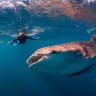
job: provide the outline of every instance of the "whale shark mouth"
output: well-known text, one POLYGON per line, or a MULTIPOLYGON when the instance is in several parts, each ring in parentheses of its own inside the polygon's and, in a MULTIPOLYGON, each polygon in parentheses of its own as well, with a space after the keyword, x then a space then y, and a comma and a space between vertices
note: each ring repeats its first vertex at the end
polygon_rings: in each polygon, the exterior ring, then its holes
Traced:
POLYGON ((27 59, 27 64, 29 64, 28 68, 37 63, 47 58, 49 58, 45 55, 34 55, 30 57, 27 59))

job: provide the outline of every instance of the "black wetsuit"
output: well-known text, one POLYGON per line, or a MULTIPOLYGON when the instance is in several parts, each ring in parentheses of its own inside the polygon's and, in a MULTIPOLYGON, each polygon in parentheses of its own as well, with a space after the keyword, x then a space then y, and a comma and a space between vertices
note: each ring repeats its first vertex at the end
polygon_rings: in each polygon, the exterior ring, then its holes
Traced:
POLYGON ((24 36, 17 36, 17 38, 7 44, 17 43, 20 44, 24 44, 25 43, 27 39, 36 40, 38 39, 34 38, 23 35, 24 36))

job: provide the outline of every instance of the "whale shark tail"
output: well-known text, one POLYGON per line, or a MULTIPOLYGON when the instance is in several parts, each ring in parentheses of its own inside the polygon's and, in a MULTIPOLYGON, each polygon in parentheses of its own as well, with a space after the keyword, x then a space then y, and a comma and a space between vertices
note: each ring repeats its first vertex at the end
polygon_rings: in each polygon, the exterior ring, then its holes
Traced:
POLYGON ((45 55, 33 55, 29 57, 27 61, 27 64, 29 64, 28 68, 37 63, 47 58, 49 58, 45 55))

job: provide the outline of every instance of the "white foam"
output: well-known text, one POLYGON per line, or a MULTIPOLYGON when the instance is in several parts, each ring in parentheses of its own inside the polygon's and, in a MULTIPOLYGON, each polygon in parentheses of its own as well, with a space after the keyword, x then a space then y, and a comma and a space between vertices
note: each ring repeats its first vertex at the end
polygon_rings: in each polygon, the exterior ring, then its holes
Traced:
POLYGON ((0 6, 2 9, 9 8, 14 8, 16 6, 14 4, 9 1, 2 1, 1 3, 0 1, 0 6))
POLYGON ((35 26, 28 35, 29 36, 31 36, 39 34, 43 32, 44 32, 44 28, 40 27, 37 27, 35 26))
POLYGON ((10 9, 15 9, 19 6, 26 7, 27 5, 23 2, 19 0, 20 1, 16 0, 15 1, 13 0, 4 0, 2 1, 0 0, 0 8, 3 9, 12 8, 10 9))

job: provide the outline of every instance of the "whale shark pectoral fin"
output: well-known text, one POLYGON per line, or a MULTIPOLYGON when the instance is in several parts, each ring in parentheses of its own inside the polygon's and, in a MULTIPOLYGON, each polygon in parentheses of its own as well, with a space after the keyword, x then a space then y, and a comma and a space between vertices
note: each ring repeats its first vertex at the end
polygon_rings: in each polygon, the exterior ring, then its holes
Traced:
POLYGON ((32 56, 28 58, 27 63, 29 64, 28 68, 37 63, 47 58, 49 58, 45 55, 35 55, 37 56, 32 56))

